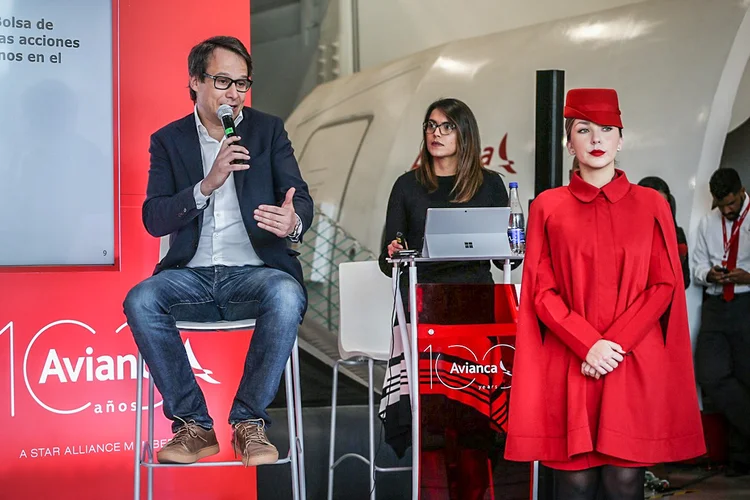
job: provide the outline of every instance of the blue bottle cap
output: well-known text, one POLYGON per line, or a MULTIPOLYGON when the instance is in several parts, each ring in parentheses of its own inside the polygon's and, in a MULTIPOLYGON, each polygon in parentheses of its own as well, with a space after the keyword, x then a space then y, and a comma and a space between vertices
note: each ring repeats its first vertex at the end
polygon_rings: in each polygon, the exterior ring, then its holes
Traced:
POLYGON ((510 188, 516 188, 518 187, 518 183, 516 182, 510 182, 509 185, 510 188))

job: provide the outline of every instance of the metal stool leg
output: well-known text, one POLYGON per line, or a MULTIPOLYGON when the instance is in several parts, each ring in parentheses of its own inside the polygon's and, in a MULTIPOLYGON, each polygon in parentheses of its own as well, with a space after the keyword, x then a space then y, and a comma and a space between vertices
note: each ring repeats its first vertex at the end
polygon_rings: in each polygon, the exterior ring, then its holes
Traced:
POLYGON ((304 448, 304 434, 302 412, 302 401, 300 377, 300 368, 298 342, 295 340, 291 357, 292 363, 293 387, 294 405, 296 429, 296 450, 298 454, 298 477, 301 499, 306 500, 306 482, 305 471, 304 448))
MULTIPOLYGON (((148 413, 148 443, 147 448, 149 451, 149 455, 148 462, 153 465, 154 461, 154 449, 153 445, 154 441, 154 383, 153 378, 149 373, 149 390, 148 413)), ((153 475, 154 469, 149 466, 147 473, 147 500, 153 500, 153 475)))
POLYGON ((327 500, 333 500, 334 475, 335 442, 336 432, 336 423, 338 376, 338 371, 341 360, 337 360, 334 365, 333 370, 332 395, 331 412, 331 423, 329 448, 328 483, 327 500))
POLYGON ((329 447, 329 474, 327 500, 333 500, 334 476, 335 467, 342 461, 348 458, 356 458, 368 464, 370 492, 369 496, 370 500, 376 500, 376 474, 377 470, 388 472, 399 468, 378 469, 375 463, 375 445, 373 375, 374 359, 369 357, 364 357, 356 360, 344 360, 340 359, 334 364, 333 373, 331 414, 331 427, 329 447), (368 367, 368 438, 369 448, 368 459, 361 455, 353 453, 347 453, 343 455, 335 462, 336 419, 337 411, 337 388, 339 366, 342 364, 351 365, 364 363, 366 359, 368 367))
MULTIPOLYGON (((134 448, 134 500, 140 500, 141 478, 141 467, 147 467, 147 500, 153 500, 153 476, 155 467, 182 467, 177 465, 156 464, 154 444, 155 396, 155 388, 153 379, 146 371, 146 365, 140 352, 138 352, 137 365, 136 412, 136 428, 134 448), (142 436, 143 414, 143 378, 149 375, 147 413, 147 439, 145 443, 142 436)), ((283 459, 280 463, 290 463, 293 495, 293 500, 306 500, 304 468, 304 445, 302 421, 302 407, 298 345, 296 340, 292 352, 285 366, 285 382, 289 438, 289 459, 283 459)), ((211 467, 233 465, 242 465, 238 460, 234 462, 220 462, 201 464, 195 466, 211 467)))
POLYGON ((297 440, 296 431, 293 386, 293 377, 291 365, 292 361, 291 356, 285 367, 285 387, 287 406, 287 413, 289 440, 290 468, 291 472, 293 499, 300 500, 299 481, 299 473, 298 456, 296 447, 297 440))
POLYGON ((143 359, 140 351, 138 351, 137 362, 137 377, 136 400, 136 427, 134 447, 134 500, 140 500, 140 480, 141 454, 142 450, 141 445, 142 439, 141 435, 142 423, 142 392, 143 370, 143 359))
POLYGON ((368 366, 368 411, 369 433, 369 461, 370 483, 370 500, 376 500, 376 495, 375 490, 376 486, 375 481, 375 449, 374 426, 374 419, 373 415, 374 411, 373 376, 373 358, 367 358, 368 366))

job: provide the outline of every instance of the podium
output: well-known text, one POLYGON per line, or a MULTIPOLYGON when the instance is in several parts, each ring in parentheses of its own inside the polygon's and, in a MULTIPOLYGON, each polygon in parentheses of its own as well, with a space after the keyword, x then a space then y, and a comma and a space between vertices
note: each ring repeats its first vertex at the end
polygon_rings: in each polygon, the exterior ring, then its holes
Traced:
POLYGON ((403 346, 411 405, 412 451, 412 499, 451 498, 536 498, 536 465, 531 475, 528 466, 506 462, 507 470, 515 469, 513 483, 514 493, 496 491, 498 483, 494 478, 499 474, 498 455, 501 460, 507 421, 517 320, 518 302, 515 286, 510 283, 510 260, 518 256, 497 256, 490 259, 504 261, 504 284, 418 284, 417 269, 420 264, 447 261, 490 260, 486 257, 457 259, 411 257, 389 259, 393 266, 392 278, 400 333, 403 346), (408 266, 408 322, 398 286, 401 266, 408 266), (463 469, 442 477, 427 477, 422 473, 425 469, 449 471, 453 468, 463 469), (454 490, 453 495, 448 491, 441 495, 441 488, 454 490), (449 464, 449 456, 454 456, 454 462, 449 464), (430 414, 429 420, 422 419, 425 414, 430 414), (430 449, 440 449, 434 454, 430 449))

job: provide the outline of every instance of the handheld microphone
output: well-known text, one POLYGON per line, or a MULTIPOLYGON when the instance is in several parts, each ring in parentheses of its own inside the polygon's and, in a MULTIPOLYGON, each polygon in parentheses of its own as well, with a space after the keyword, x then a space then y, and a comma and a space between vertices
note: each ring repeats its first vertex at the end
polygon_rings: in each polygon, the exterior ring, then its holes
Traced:
MULTIPOLYGON (((235 129, 235 124, 233 114, 232 107, 226 104, 221 104, 217 111, 217 115, 221 122, 224 130, 225 137, 228 138, 237 136, 235 129)), ((243 160, 233 160, 231 164, 244 164, 243 160)))
POLYGON ((231 106, 224 104, 219 106, 217 111, 217 115, 222 124, 224 129, 224 133, 227 138, 236 136, 235 129, 234 131, 235 125, 233 116, 233 112, 231 106))

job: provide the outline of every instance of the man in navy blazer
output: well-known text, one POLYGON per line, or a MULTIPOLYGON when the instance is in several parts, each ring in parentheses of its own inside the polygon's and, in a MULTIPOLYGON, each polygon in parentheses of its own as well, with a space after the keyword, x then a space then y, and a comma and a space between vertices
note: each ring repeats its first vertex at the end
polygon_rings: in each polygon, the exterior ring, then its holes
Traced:
POLYGON ((256 318, 256 326, 239 387, 228 418, 233 430, 232 444, 246 466, 273 463, 278 459, 278 451, 268 440, 264 429, 271 423, 266 409, 274 398, 307 305, 301 266, 289 244, 300 240, 313 221, 313 204, 281 120, 243 105, 252 81, 252 60, 245 46, 235 37, 218 36, 194 46, 188 58, 190 96, 195 104, 193 113, 167 125, 151 136, 147 197, 143 205, 143 221, 147 231, 155 237, 169 236, 170 248, 151 277, 136 285, 125 298, 124 311, 137 345, 164 400, 164 413, 172 421, 173 439, 156 454, 160 463, 191 463, 219 452, 219 447, 203 394, 196 380, 174 321, 212 321, 256 318), (216 112, 221 105, 231 106, 237 137, 225 138, 225 130, 216 112))

